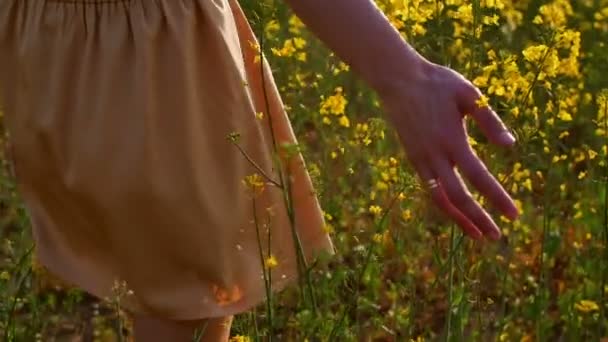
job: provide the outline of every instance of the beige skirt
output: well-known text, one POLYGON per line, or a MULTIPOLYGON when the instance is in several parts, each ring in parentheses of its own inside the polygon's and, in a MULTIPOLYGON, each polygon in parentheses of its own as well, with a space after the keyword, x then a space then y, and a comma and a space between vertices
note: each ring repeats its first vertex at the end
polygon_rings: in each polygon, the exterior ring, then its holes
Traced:
POLYGON ((268 66, 257 61, 256 39, 235 0, 0 0, 0 101, 9 133, 18 187, 31 218, 38 258, 51 272, 97 296, 108 297, 118 295, 112 290, 114 283, 124 283, 132 293, 121 299, 132 310, 172 319, 196 319, 236 314, 262 302, 265 297, 264 269, 270 269, 273 291, 297 280, 297 261, 292 226, 286 203, 295 211, 295 228, 308 262, 321 253, 334 251, 324 227, 323 216, 300 154, 281 153, 275 159, 274 148, 296 141, 268 66), (291 201, 286 201, 282 191, 289 190, 291 201), (277 265, 262 260, 272 256, 277 265), (282 160, 283 169, 277 166, 276 160, 282 160))

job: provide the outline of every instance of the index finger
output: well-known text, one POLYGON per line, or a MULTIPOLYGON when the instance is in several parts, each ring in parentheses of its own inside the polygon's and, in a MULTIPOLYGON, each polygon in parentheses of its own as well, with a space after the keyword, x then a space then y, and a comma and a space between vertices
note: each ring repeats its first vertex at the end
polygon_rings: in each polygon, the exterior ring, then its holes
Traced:
POLYGON ((494 144, 501 146, 510 146, 515 143, 515 139, 496 112, 488 105, 487 99, 476 86, 467 81, 460 90, 456 99, 459 109, 463 115, 466 113, 472 117, 486 137, 494 144))
MULTIPOLYGON (((439 181, 436 186, 429 189, 431 199, 439 209, 450 218, 455 221, 465 234, 475 240, 481 240, 483 235, 479 228, 457 208, 453 205, 447 196, 443 185, 439 181)), ((437 177, 427 163, 422 161, 417 161, 413 163, 413 165, 417 172, 422 182, 426 184, 430 180, 437 180, 437 177)))
POLYGON ((496 207, 511 219, 516 219, 519 213, 517 208, 510 196, 502 186, 490 172, 484 164, 475 153, 467 142, 464 147, 461 145, 457 151, 455 151, 452 157, 462 173, 471 183, 477 189, 496 207))
POLYGON ((510 146, 515 143, 515 139, 509 131, 496 112, 488 106, 478 107, 471 111, 470 114, 473 118, 484 134, 492 143, 502 146, 510 146))

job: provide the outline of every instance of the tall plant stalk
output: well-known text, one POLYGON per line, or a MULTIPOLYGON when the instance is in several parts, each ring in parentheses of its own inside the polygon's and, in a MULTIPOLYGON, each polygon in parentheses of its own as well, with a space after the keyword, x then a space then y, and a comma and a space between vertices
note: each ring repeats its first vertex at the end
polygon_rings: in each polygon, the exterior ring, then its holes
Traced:
MULTIPOLYGON (((600 283, 600 315, 598 331, 598 338, 604 334, 606 318, 606 301, 607 271, 607 266, 605 263, 608 258, 608 152, 604 157, 604 175, 603 179, 604 185, 604 195, 603 218, 603 258, 600 258, 601 279, 600 283)), ((604 102, 604 130, 605 134, 604 145, 608 147, 608 90, 603 94, 604 102)))

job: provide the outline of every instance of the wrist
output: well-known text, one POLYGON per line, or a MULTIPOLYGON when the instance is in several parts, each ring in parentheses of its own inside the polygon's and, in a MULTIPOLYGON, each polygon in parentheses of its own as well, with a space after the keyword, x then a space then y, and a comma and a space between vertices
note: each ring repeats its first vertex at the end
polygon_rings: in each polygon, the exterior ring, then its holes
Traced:
POLYGON ((403 95, 403 90, 413 86, 418 85, 429 80, 432 75, 434 64, 427 60, 413 49, 408 47, 408 51, 400 57, 389 60, 382 64, 382 67, 370 76, 368 82, 373 89, 377 92, 380 98, 384 98, 403 95))

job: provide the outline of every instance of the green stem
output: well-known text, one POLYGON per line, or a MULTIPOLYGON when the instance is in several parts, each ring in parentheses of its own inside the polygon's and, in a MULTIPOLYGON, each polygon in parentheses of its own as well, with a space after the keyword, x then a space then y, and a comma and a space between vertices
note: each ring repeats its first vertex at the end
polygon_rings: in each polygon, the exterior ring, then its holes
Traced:
POLYGON ((256 235, 263 276, 265 287, 266 296, 267 296, 266 304, 268 320, 269 337, 269 341, 272 341, 273 327, 272 302, 272 294, 270 280, 268 273, 270 272, 269 268, 267 274, 267 269, 261 240, 260 233, 259 224, 257 218, 257 211, 255 199, 252 200, 253 205, 253 209, 254 223, 256 231, 256 235))
MULTIPOLYGON (((332 330, 327 341, 336 341, 337 337, 336 335, 338 331, 343 325, 349 310, 356 310, 358 306, 359 285, 363 282, 363 278, 371 261, 377 243, 372 242, 367 251, 363 265, 357 277, 357 281, 355 285, 356 291, 355 296, 355 300, 351 302, 343 308, 340 318, 332 330)), ((383 214, 378 222, 375 226, 375 233, 382 233, 385 221, 388 217, 389 213, 397 201, 399 195, 403 190, 403 188, 398 191, 396 196, 391 201, 387 210, 383 214)))
POLYGON ((547 235, 550 228, 550 214, 549 187, 551 175, 551 164, 548 165, 546 175, 546 185, 544 190, 543 213, 542 232, 539 259, 539 269, 537 289, 535 297, 535 304, 537 309, 538 317, 536 324, 536 341, 542 341, 542 320, 543 316, 541 312, 544 301, 542 297, 543 286, 545 285, 544 276, 545 267, 544 266, 545 259, 544 257, 547 235))
POLYGON ((260 334, 257 321, 257 311, 255 307, 254 307, 251 314, 252 319, 253 323, 255 339, 256 342, 260 341, 260 334))
POLYGON ((255 169, 269 182, 280 189, 283 189, 283 186, 278 182, 274 180, 250 157, 236 141, 232 141, 233 145, 237 147, 237 148, 240 152, 255 169))
MULTIPOLYGON (((26 274, 20 279, 15 295, 11 304, 11 308, 8 315, 5 325, 4 341, 14 341, 15 333, 13 323, 13 317, 15 316, 15 312, 17 303, 17 299, 21 296, 25 288, 25 282, 29 277, 32 273, 32 268, 28 266, 26 274)), ((26 252, 21 257, 17 265, 17 269, 21 269, 25 262, 33 251, 34 245, 32 244, 26 252)))
MULTIPOLYGON (((269 126, 274 153, 277 157, 279 181, 282 190, 284 203, 289 219, 296 251, 297 267, 302 299, 305 303, 305 287, 302 285, 305 278, 312 301, 313 314, 317 314, 317 308, 314 291, 310 277, 310 273, 305 271, 309 268, 303 252, 301 240, 295 226, 295 214, 293 209, 292 200, 291 187, 289 183, 290 175, 288 171, 286 177, 283 172, 283 164, 281 161, 281 153, 278 146, 277 141, 273 127, 273 122, 272 115, 270 111, 270 103, 266 86, 266 60, 263 52, 265 44, 264 26, 265 20, 265 11, 262 11, 262 23, 261 32, 259 36, 260 46, 260 70, 265 109, 268 117, 269 126)), ((287 164, 290 164, 288 159, 287 164)))
MULTIPOLYGON (((601 278, 600 295, 600 313, 598 337, 603 335, 606 314, 605 291, 607 280, 607 267, 603 262, 608 259, 608 152, 604 159, 605 164, 604 167, 605 171, 604 178, 604 193, 603 228, 603 245, 604 257, 600 259, 601 278)), ((608 92, 605 93, 606 98, 604 102, 605 111, 604 114, 604 131, 608 133, 608 92)), ((605 145, 608 145, 608 134, 606 133, 605 145)))
MULTIPOLYGON (((448 269, 449 273, 448 292, 448 309, 446 321, 446 330, 445 341, 449 342, 451 338, 452 312, 453 290, 454 259, 456 258, 453 257, 449 259, 449 265, 448 269)), ((449 255, 454 254, 455 242, 455 229, 454 225, 451 225, 450 232, 450 240, 449 255)))
POLYGON ((206 330, 209 323, 209 320, 205 320, 205 321, 202 327, 196 329, 193 338, 193 342, 200 342, 204 335, 206 330))

